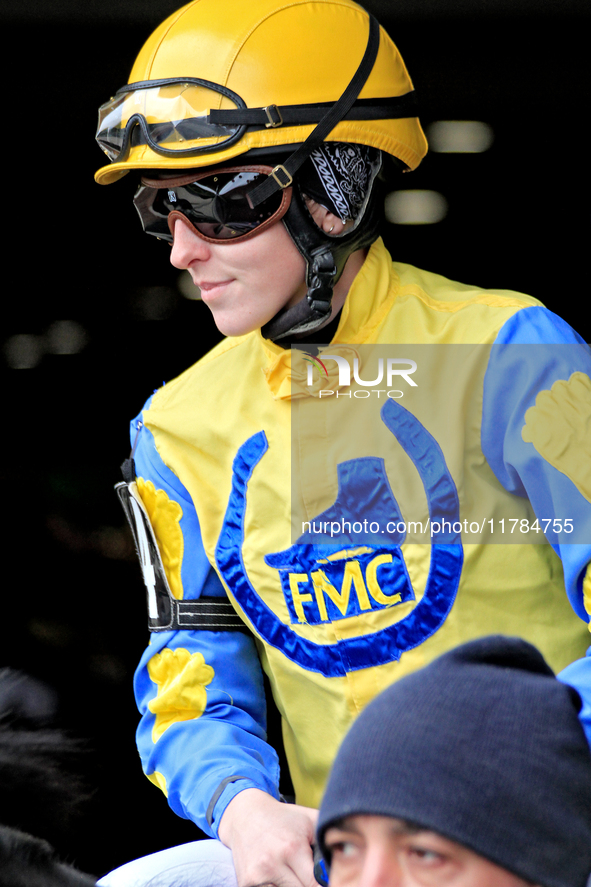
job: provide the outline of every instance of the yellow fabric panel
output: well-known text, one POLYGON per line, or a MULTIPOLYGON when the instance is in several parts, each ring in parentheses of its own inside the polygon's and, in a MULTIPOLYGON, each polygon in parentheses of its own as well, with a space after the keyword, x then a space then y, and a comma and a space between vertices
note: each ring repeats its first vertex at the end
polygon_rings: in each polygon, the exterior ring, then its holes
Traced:
POLYGON ((147 774, 147 778, 163 792, 166 797, 168 797, 168 794, 165 776, 157 771, 155 771, 151 774, 147 774))
POLYGON ((591 379, 585 373, 575 372, 566 380, 557 380, 549 390, 542 391, 537 395, 535 405, 526 410, 522 438, 525 442, 532 443, 539 454, 555 468, 570 479, 584 497, 591 502, 591 379))
MULTIPOLYGON (((354 345, 398 343, 453 344, 492 344, 501 326, 519 309, 542 304, 534 298, 514 291, 487 290, 449 280, 439 275, 402 263, 393 263, 382 241, 378 239, 372 246, 364 263, 353 283, 342 310, 341 320, 330 349, 331 353, 343 354, 350 362, 358 355, 354 345)), ((316 374, 313 388, 308 388, 305 373, 293 368, 291 350, 264 339, 256 332, 247 337, 222 342, 205 359, 214 359, 236 347, 235 361, 243 360, 243 347, 260 347, 267 359, 261 369, 275 400, 287 400, 317 394, 317 387, 333 389, 337 387, 332 376, 338 370, 332 361, 328 366, 330 381, 321 379, 316 374)), ((157 395, 158 400, 163 396, 163 389, 157 395)))
POLYGON ((159 550, 172 595, 179 600, 183 600, 183 589, 181 575, 181 569, 184 547, 184 542, 180 524, 183 513, 180 504, 170 499, 163 489, 156 490, 152 481, 137 477, 137 484, 138 491, 147 512, 158 543, 159 550))
MULTIPOLYGON (((584 623, 573 611, 564 592, 561 561, 549 545, 465 545, 465 567, 456 602, 442 628, 417 648, 406 651, 398 661, 328 679, 310 672, 305 674, 290 665, 279 651, 267 647, 262 661, 269 676, 279 710, 286 713, 283 725, 285 747, 298 804, 314 807, 319 805, 327 775, 343 737, 360 711, 386 686, 425 665, 451 648, 478 637, 490 634, 518 635, 540 648, 555 673, 583 655, 589 644, 589 633, 584 623)), ((430 563, 429 545, 411 545, 404 548, 407 565, 415 590, 424 588, 430 563)), ((339 637, 351 637, 360 634, 359 621, 353 618, 332 623, 325 641, 334 643, 339 637)), ((366 630, 378 630, 386 624, 388 610, 381 610, 363 616, 366 630)), ((586 580, 589 600, 591 606, 591 574, 589 570, 586 580)))
POLYGON ((207 698, 206 687, 214 678, 214 669, 205 663, 203 655, 198 652, 192 654, 185 648, 170 649, 166 648, 156 655, 148 662, 148 670, 151 680, 158 685, 157 695, 149 704, 149 709, 156 717, 152 733, 153 743, 157 741, 171 724, 200 717, 205 709, 207 698))
MULTIPOLYGON (((291 518, 302 500, 309 519, 331 505, 337 494, 336 472, 319 462, 303 472, 298 489, 292 489, 292 467, 297 461, 323 455, 337 436, 347 449, 342 458, 382 455, 388 477, 396 478, 396 497, 402 513, 420 521, 429 514, 423 484, 411 461, 382 422, 349 416, 343 399, 327 412, 317 398, 301 396, 306 381, 292 379, 291 353, 255 334, 224 340, 193 367, 157 392, 143 415, 161 457, 184 484, 199 514, 205 550, 212 564, 232 485, 232 464, 239 446, 264 428, 269 447, 248 481, 242 553, 245 572, 260 598, 294 634, 321 645, 372 634, 409 615, 424 594, 430 570, 431 546, 406 543, 402 551, 416 600, 377 609, 354 560, 340 585, 329 587, 329 563, 290 574, 287 591, 299 608, 292 624, 278 571, 267 565, 263 556, 291 547, 291 518), (302 620, 316 595, 319 601, 359 600, 361 615, 313 625, 302 620), (316 571, 316 583, 304 584, 304 574, 316 571)), ((442 627, 417 648, 406 650, 398 661, 329 678, 301 667, 272 646, 256 643, 283 721, 285 745, 298 803, 317 806, 328 771, 342 738, 359 712, 381 689, 460 643, 490 633, 520 635, 538 646, 554 670, 559 670, 583 654, 590 641, 586 624, 573 612, 565 593, 561 562, 549 545, 465 545, 465 562, 456 602, 442 627)), ((487 352, 502 325, 521 308, 540 304, 537 300, 512 292, 478 290, 392 261, 381 241, 374 243, 348 295, 332 348, 357 350, 358 344, 410 344, 421 352, 412 399, 413 413, 439 444, 464 506, 482 505, 482 515, 533 519, 529 501, 506 493, 483 457, 480 439, 482 388, 487 352), (434 377, 441 391, 457 391, 444 410, 433 410, 426 390, 434 377), (433 348, 452 342, 457 349, 433 348)), ((380 565, 376 563, 375 579, 380 588, 380 565)), ((587 580, 588 597, 591 611, 591 580, 587 580)))

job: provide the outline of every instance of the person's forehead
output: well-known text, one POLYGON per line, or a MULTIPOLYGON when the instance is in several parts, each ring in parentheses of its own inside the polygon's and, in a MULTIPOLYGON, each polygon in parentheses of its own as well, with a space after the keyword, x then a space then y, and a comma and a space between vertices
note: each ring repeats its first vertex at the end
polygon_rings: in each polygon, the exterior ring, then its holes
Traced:
POLYGON ((354 814, 343 818, 333 823, 330 827, 355 832, 361 832, 366 830, 368 826, 375 824, 395 835, 408 835, 415 834, 422 831, 432 831, 429 828, 413 822, 394 817, 371 814, 354 814))

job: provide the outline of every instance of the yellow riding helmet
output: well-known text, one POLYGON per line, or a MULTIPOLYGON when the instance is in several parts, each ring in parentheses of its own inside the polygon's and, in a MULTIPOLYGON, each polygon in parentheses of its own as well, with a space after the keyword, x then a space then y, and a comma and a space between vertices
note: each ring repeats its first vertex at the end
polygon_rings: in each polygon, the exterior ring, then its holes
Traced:
MULTIPOLYGON (((133 67, 128 84, 100 109, 97 140, 113 162, 97 171, 95 178, 99 184, 110 184, 134 169, 191 169, 223 162, 254 149, 276 149, 303 143, 330 108, 344 95, 368 47, 368 32, 371 40, 370 15, 351 0, 293 0, 281 4, 276 0, 194 0, 164 21, 145 43, 133 67)), ((352 110, 337 122, 325 139, 376 147, 397 158, 410 169, 417 168, 428 147, 415 110, 413 86, 399 51, 381 27, 375 60, 352 110)))

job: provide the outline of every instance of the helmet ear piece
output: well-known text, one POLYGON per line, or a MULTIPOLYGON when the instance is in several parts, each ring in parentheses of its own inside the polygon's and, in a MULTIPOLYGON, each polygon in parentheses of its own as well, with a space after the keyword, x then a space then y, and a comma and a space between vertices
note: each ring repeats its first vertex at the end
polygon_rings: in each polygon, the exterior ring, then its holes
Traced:
POLYGON ((308 333, 323 325, 330 316, 332 308, 332 294, 337 272, 336 264, 332 253, 330 240, 315 223, 306 205, 300 190, 296 186, 293 190, 291 206, 282 220, 298 250, 305 260, 307 292, 305 297, 292 307, 283 309, 268 322, 261 330, 263 337, 273 340, 279 340, 291 335, 308 333))

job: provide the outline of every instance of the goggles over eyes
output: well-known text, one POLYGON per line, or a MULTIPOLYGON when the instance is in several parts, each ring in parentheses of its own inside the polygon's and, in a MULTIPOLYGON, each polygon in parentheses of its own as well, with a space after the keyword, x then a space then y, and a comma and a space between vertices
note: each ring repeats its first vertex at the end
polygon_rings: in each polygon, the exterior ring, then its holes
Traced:
POLYGON ((249 194, 273 172, 270 166, 251 166, 229 167, 165 179, 143 179, 133 201, 145 232, 168 242, 173 242, 174 221, 180 217, 187 221, 194 232, 203 239, 211 243, 245 240, 257 235, 284 216, 291 202, 292 188, 287 188, 273 194, 254 208, 249 199, 249 194))

